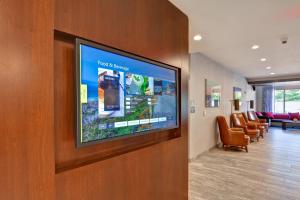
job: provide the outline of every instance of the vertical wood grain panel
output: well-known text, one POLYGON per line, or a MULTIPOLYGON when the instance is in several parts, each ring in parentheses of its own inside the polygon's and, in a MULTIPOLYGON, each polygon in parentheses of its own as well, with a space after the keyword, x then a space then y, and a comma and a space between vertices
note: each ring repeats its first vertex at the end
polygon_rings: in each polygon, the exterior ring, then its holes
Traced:
POLYGON ((52 0, 0 0, 0 38, 1 42, 0 49, 0 89, 1 93, 0 104, 0 132, 1 136, 0 143, 0 199, 7 200, 42 200, 52 200, 55 198, 54 185, 54 154, 53 127, 54 123, 53 106, 53 97, 54 93, 53 84, 53 15, 54 9, 52 0))
MULTIPOLYGON (((175 66, 181 69, 181 129, 181 137, 163 142, 111 158, 62 172, 56 174, 56 196, 58 200, 94 199, 113 200, 151 200, 155 199, 160 200, 180 200, 187 199, 188 187, 188 111, 187 107, 188 91, 188 18, 167 0, 87 0, 83 1, 77 0, 55 0, 55 21, 54 25, 56 30, 81 37, 175 66)), ((85 150, 76 150, 74 146, 74 122, 73 116, 75 112, 74 107, 75 99, 71 97, 73 93, 66 90, 73 87, 74 79, 73 74, 75 69, 73 53, 74 47, 70 39, 55 38, 54 58, 55 68, 55 112, 56 164, 72 158, 83 159, 88 155, 95 154, 100 151, 99 146, 89 147, 85 150)))
POLYGON ((110 46, 114 47, 140 55, 172 65, 180 67, 181 65, 182 42, 181 44, 182 34, 185 30, 179 25, 181 18, 187 18, 167 0, 153 0, 149 1, 143 0, 88 0, 83 1, 77 0, 56 0, 55 13, 55 29, 85 38, 110 46))

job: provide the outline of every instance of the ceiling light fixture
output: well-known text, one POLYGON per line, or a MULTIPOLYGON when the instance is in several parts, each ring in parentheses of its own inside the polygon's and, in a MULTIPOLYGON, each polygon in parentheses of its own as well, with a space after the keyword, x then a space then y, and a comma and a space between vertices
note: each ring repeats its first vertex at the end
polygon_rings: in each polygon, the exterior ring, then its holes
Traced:
POLYGON ((258 49, 259 47, 259 45, 253 45, 251 48, 254 50, 258 49))
POLYGON ((261 58, 260 61, 262 62, 264 62, 268 59, 264 58, 261 58))
POLYGON ((270 75, 275 75, 275 73, 273 72, 271 72, 270 75))
POLYGON ((199 34, 196 35, 192 38, 196 41, 200 41, 202 38, 203 37, 199 34))
POLYGON ((273 67, 269 66, 265 68, 267 69, 268 70, 269 70, 273 67))

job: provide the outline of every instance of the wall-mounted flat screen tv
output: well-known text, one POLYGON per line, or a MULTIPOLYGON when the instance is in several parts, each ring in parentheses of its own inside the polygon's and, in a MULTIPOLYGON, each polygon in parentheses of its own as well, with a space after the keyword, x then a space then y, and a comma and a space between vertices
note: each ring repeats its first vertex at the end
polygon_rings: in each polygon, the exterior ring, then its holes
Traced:
POLYGON ((146 134, 152 131, 157 131, 176 128, 178 127, 178 69, 174 67, 147 59, 105 46, 80 39, 76 39, 76 53, 77 115, 77 147, 114 139, 124 137, 146 134))

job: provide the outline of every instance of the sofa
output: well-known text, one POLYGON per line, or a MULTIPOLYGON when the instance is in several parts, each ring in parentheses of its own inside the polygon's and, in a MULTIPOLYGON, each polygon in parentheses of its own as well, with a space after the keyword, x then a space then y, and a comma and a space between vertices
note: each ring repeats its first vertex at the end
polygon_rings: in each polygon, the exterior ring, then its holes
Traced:
POLYGON ((273 126, 283 122, 283 121, 288 120, 293 120, 295 119, 300 120, 300 114, 299 112, 291 113, 282 113, 264 112, 256 112, 257 117, 261 119, 266 119, 269 124, 273 125, 273 126))

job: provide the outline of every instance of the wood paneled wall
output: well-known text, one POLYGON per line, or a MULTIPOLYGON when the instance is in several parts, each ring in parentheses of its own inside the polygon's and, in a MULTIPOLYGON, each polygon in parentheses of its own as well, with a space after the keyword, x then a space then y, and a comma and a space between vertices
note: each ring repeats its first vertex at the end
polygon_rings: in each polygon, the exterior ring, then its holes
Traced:
MULTIPOLYGON (((167 0, 26 0, 2 0, 0 4, 0 36, 1 40, 0 51, 1 124, 0 129, 1 136, 0 145, 1 160, 0 165, 0 199, 38 200, 42 199, 73 200, 80 199, 127 200, 181 200, 188 199, 188 33, 188 18, 167 0), (162 139, 157 139, 160 134, 153 134, 148 141, 141 136, 137 139, 144 142, 142 146, 134 149, 127 148, 125 152, 119 152, 116 148, 113 155, 105 155, 102 144, 75 150, 74 140, 75 134, 75 101, 73 88, 75 84, 74 46, 73 37, 80 37, 120 49, 180 68, 181 93, 180 108, 181 118, 180 129, 163 135, 162 139), (150 141, 164 141, 154 143, 150 141)), ((109 147, 114 148, 119 144, 130 146, 137 140, 131 139, 120 141, 109 147)))
MULTIPOLYGON (((188 53, 188 18, 183 14, 167 0, 128 0, 124 1, 116 0, 57 0, 55 6, 55 29, 66 34, 60 34, 55 39, 54 51, 55 73, 55 101, 56 165, 57 169, 56 182, 56 195, 59 200, 87 199, 91 200, 96 199, 118 200, 123 199, 136 200, 170 199, 174 200, 187 199, 188 184, 187 95, 188 53), (74 93, 70 89, 74 84, 73 74, 75 69, 74 60, 74 41, 68 35, 80 37, 120 49, 181 68, 181 114, 181 137, 163 142, 104 160, 91 163, 94 158, 95 162, 102 151, 103 144, 78 150, 74 149, 74 134, 75 130, 74 121, 74 93), (87 164, 82 163, 82 167, 73 168, 67 165, 76 165, 88 157, 92 157, 87 164), (63 171, 59 170, 62 166, 63 171)), ((133 141, 124 141, 129 144, 133 141)))
POLYGON ((54 135, 54 111, 53 107, 54 103, 53 54, 53 21, 54 5, 52 0, 0 0, 0 41, 1 39, 0 51, 0 131, 0 200, 53 200, 55 196, 54 188, 55 190, 54 135))

